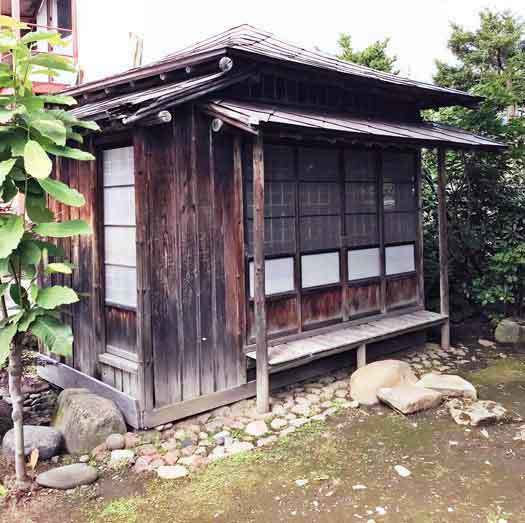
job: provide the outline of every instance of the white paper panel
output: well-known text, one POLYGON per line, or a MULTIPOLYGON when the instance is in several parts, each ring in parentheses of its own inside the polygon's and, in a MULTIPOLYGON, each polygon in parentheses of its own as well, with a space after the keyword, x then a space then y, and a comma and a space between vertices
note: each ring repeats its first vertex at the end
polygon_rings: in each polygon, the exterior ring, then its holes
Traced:
POLYGON ((109 225, 135 225, 135 200, 134 187, 113 187, 111 188, 104 188, 104 224, 109 225))
POLYGON ((129 185, 134 185, 134 168, 133 147, 125 147, 105 150, 103 153, 104 186, 129 185))
POLYGON ((407 245, 386 247, 385 252, 386 270, 386 274, 390 275, 414 271, 415 267, 414 246, 412 245, 407 245))
MULTIPOLYGON (((294 261, 292 257, 284 258, 265 260, 265 289, 266 295, 275 294, 294 290, 294 269, 293 265, 294 261)), ((250 262, 249 270, 250 288, 250 297, 254 297, 254 263, 250 262)))
POLYGON ((339 253, 338 252, 326 253, 301 256, 302 278, 302 288, 331 284, 339 282, 340 280, 339 253))
POLYGON ((107 226, 104 228, 105 242, 104 247, 105 263, 121 265, 136 266, 136 231, 135 227, 117 227, 107 226))
POLYGON ((107 264, 105 267, 105 300, 115 304, 136 307, 137 303, 136 268, 121 267, 107 264))
POLYGON ((349 251, 348 254, 348 279, 351 281, 366 278, 376 277, 380 275, 380 263, 379 248, 371 248, 369 249, 364 249, 349 251))

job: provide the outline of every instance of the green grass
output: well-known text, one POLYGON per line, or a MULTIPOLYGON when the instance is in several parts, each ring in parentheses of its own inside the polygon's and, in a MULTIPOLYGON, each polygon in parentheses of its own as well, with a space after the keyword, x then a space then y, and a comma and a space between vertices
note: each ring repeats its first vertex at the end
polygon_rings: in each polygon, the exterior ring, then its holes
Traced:
POLYGON ((100 521, 111 521, 115 523, 135 523, 138 521, 137 506, 137 501, 133 498, 122 498, 111 501, 99 514, 100 519, 96 518, 100 521))

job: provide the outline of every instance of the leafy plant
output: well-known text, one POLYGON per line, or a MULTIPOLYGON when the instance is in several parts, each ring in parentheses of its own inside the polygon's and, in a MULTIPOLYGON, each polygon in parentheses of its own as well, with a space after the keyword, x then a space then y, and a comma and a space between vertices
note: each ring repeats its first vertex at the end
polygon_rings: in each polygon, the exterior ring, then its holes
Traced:
POLYGON ((362 65, 381 71, 396 74, 400 73, 395 66, 397 59, 396 55, 390 56, 388 48, 390 42, 389 38, 379 41, 374 42, 362 50, 357 50, 353 48, 351 36, 345 33, 340 35, 338 42, 340 51, 338 58, 354 63, 362 65))
MULTIPOLYGON (((428 118, 493 137, 509 145, 508 150, 501 154, 449 152, 447 156, 448 184, 447 188, 449 231, 449 258, 451 309, 458 319, 483 310, 491 316, 506 314, 523 314, 523 255, 525 245, 525 25, 513 13, 484 10, 480 13, 479 28, 469 31, 453 23, 449 46, 455 57, 454 65, 438 61, 435 82, 440 85, 469 91, 486 97, 477 110, 454 107, 426 113, 428 118)), ((428 183, 424 188, 425 254, 426 290, 430 301, 436 300, 439 290, 436 194, 434 189, 436 180, 435 155, 427 152, 424 167, 428 183)))
POLYGON ((64 254, 61 248, 52 243, 53 239, 90 233, 89 226, 81 220, 61 221, 48 207, 49 198, 76 208, 84 205, 84 196, 64 183, 49 178, 53 168, 53 156, 92 161, 92 155, 79 149, 71 144, 83 144, 83 131, 99 129, 95 123, 78 120, 64 109, 77 103, 72 97, 58 94, 50 95, 36 95, 33 90, 32 79, 38 74, 54 75, 62 71, 76 71, 69 58, 43 53, 36 53, 36 42, 46 41, 53 45, 63 46, 68 44, 56 32, 28 32, 28 26, 5 16, 0 16, 0 52, 4 57, 4 63, 0 63, 0 196, 0 295, 4 317, 0 322, 0 367, 10 358, 9 382, 13 403, 13 420, 17 436, 16 463, 17 479, 20 485, 26 481, 23 449, 22 400, 20 389, 22 340, 27 336, 34 336, 49 350, 62 355, 71 354, 73 340, 71 328, 61 321, 61 310, 63 306, 77 302, 79 298, 74 290, 65 286, 46 284, 49 274, 71 274, 72 266, 67 260, 61 260, 64 254), (8 310, 7 297, 13 305, 8 310))

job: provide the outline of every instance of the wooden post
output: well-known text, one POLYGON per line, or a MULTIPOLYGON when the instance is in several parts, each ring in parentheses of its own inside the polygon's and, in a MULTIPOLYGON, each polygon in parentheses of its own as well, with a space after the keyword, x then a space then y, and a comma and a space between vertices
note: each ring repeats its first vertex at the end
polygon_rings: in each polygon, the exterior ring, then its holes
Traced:
POLYGON ((360 368, 366 365, 366 344, 363 343, 358 347, 357 352, 357 368, 360 368))
POLYGON ((257 408, 258 413, 269 412, 269 376, 268 353, 266 330, 265 282, 264 237, 264 162, 262 133, 255 138, 253 149, 253 182, 254 224, 254 304, 256 339, 256 376, 257 408))
POLYGON ((446 351, 450 346, 449 296, 448 269, 448 248, 447 225, 446 192, 446 150, 439 147, 437 156, 438 158, 438 203, 439 225, 439 251, 440 273, 440 310, 441 314, 446 315, 447 319, 441 329, 441 346, 446 351))
MULTIPOLYGON (((14 20, 19 21, 20 21, 21 17, 20 12, 20 0, 11 0, 11 16, 14 20)), ((18 37, 20 36, 20 29, 16 29, 15 32, 18 37)))
POLYGON ((415 196, 417 213, 416 232, 416 242, 415 246, 416 250, 416 267, 418 284, 417 285, 417 300, 418 306, 424 308, 425 304, 424 283, 424 243, 423 220, 422 180, 422 165, 421 150, 418 150, 415 155, 415 196))

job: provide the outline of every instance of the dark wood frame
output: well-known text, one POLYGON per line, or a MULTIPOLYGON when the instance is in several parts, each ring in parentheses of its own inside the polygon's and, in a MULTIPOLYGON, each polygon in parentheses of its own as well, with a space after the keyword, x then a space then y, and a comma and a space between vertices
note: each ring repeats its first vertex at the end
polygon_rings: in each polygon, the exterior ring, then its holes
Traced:
MULTIPOLYGON (((289 258, 293 259, 294 277, 294 290, 267 295, 265 301, 269 304, 289 299, 296 299, 294 307, 297 326, 268 335, 269 340, 282 339, 295 334, 304 332, 306 338, 310 331, 334 324, 340 324, 352 319, 363 319, 370 316, 387 312, 386 294, 388 282, 418 276, 417 295, 413 302, 391 307, 387 310, 401 309, 421 302, 419 297, 422 293, 422 282, 420 276, 422 269, 419 245, 420 232, 418 228, 413 240, 385 242, 384 229, 382 149, 376 148, 347 147, 333 146, 339 157, 339 179, 326 182, 341 185, 341 207, 334 216, 338 216, 340 231, 338 246, 315 249, 302 249, 300 236, 301 232, 300 187, 302 183, 318 183, 311 180, 303 180, 299 175, 298 155, 299 151, 298 143, 279 142, 272 139, 264 144, 293 146, 293 165, 294 177, 285 183, 294 183, 295 205, 294 221, 295 247, 293 251, 283 250, 282 252, 267 254, 265 260, 289 258), (301 259, 304 255, 328 253, 339 253, 339 279, 338 283, 309 287, 302 287, 302 274, 301 259), (303 322, 303 297, 330 290, 340 289, 342 306, 340 317, 331 319, 317 321, 309 326, 303 322), (379 248, 380 264, 380 274, 374 277, 352 280, 348 280, 348 252, 369 248, 379 248), (346 230, 348 215, 377 215, 378 241, 368 244, 352 245, 348 242, 346 230), (353 183, 376 183, 376 204, 375 211, 350 211, 346 205, 346 186, 353 183), (352 180, 346 179, 345 155, 353 150, 369 151, 375 163, 375 176, 366 180, 352 180), (378 284, 380 285, 380 304, 378 309, 350 315, 347 292, 355 288, 378 284), (404 245, 414 245, 414 270, 387 276, 385 268, 385 248, 404 245)), ((412 182, 401 182, 414 187, 414 204, 412 209, 391 212, 412 214, 416 223, 420 221, 418 199, 419 190, 418 169, 414 168, 412 182)), ((245 268, 246 317, 250 318, 250 309, 254 304, 254 296, 249 296, 249 266, 255 258, 246 248, 245 255, 245 268)), ((249 335, 248 325, 244 325, 245 347, 249 349, 253 342, 249 335)), ((419 157, 416 151, 410 150, 406 151, 414 155, 414 161, 416 165, 419 157)), ((317 144, 309 142, 308 147, 315 148, 317 144)), ((250 227, 250 220, 246 219, 245 227, 250 227)))

